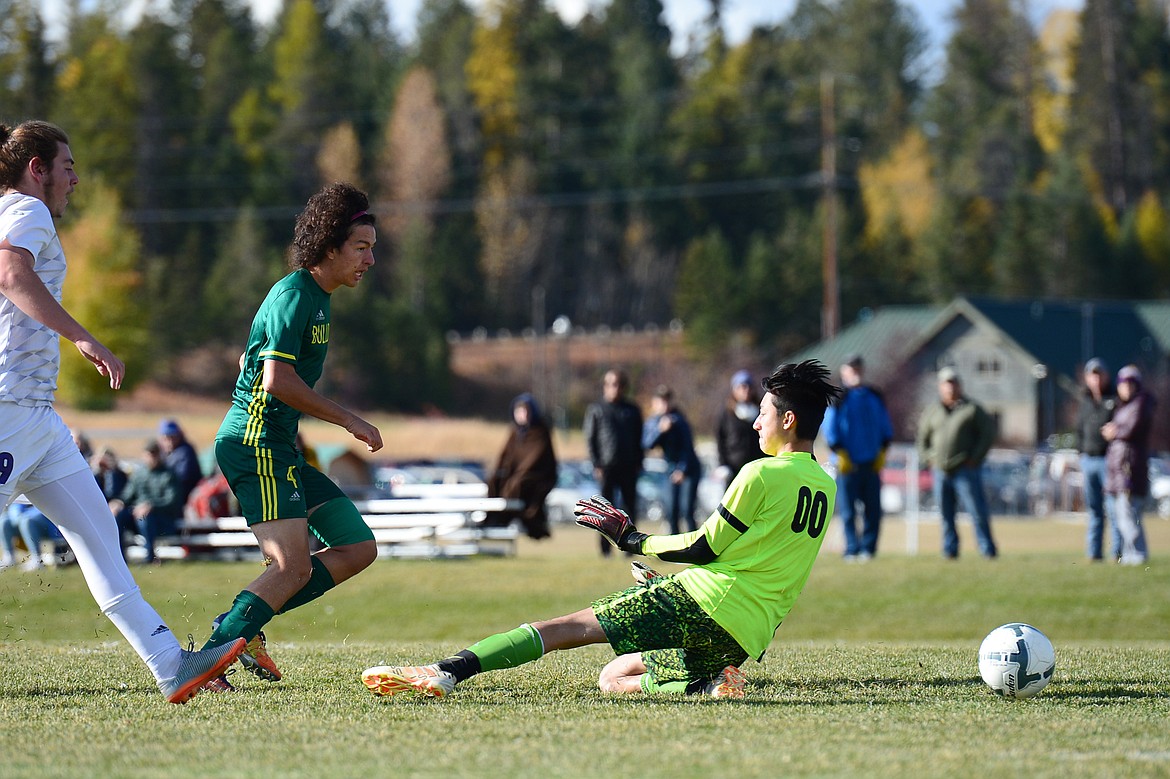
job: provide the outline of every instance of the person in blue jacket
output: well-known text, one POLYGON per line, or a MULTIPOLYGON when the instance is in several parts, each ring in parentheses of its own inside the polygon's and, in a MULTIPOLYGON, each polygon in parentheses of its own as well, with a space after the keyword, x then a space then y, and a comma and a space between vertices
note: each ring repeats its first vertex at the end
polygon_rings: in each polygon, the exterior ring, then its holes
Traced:
POLYGON ((701 465, 694 448, 693 434, 689 422, 675 404, 672 389, 661 384, 656 390, 651 402, 651 414, 644 423, 642 445, 645 450, 660 448, 667 463, 671 488, 671 497, 668 515, 671 535, 683 532, 681 525, 685 521, 688 532, 698 528, 695 516, 699 480, 702 474, 701 465))
POLYGON ((840 376, 845 392, 841 400, 827 410, 823 426, 826 442, 835 455, 838 474, 838 507, 845 540, 845 560, 868 560, 875 556, 882 516, 880 472, 884 463, 885 453, 893 437, 892 424, 882 396, 877 390, 863 383, 864 364, 861 355, 851 355, 840 368, 840 376), (863 510, 860 538, 857 532, 856 516, 859 503, 863 510))

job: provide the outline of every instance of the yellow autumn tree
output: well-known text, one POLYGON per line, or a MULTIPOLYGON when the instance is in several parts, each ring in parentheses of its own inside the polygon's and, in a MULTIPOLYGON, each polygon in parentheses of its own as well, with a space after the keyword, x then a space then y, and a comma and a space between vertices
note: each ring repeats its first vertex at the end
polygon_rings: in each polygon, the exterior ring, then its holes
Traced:
POLYGON ((861 192, 866 214, 866 238, 872 241, 880 240, 893 225, 899 227, 907 237, 913 240, 919 238, 927 228, 938 193, 932 174, 932 161, 925 137, 918 129, 910 129, 886 158, 878 163, 862 163, 859 172, 861 192))
POLYGON ((1137 239, 1143 255, 1153 269, 1158 281, 1158 289, 1160 293, 1164 292, 1170 284, 1170 220, 1164 207, 1156 192, 1148 190, 1138 203, 1136 214, 1136 227, 1137 239))
POLYGON ((489 171, 504 162, 508 143, 518 132, 518 57, 516 42, 520 22, 517 4, 504 0, 488 0, 473 33, 473 47, 465 66, 468 88, 479 111, 485 146, 484 161, 489 171))
POLYGON ((352 123, 347 121, 331 127, 324 135, 316 156, 316 162, 319 179, 323 186, 339 181, 344 181, 363 188, 359 171, 361 167, 361 151, 359 139, 352 123))
MULTIPOLYGON (((124 222, 121 204, 112 188, 91 180, 78 193, 74 206, 79 214, 59 234, 69 264, 62 301, 66 309, 101 342, 126 363, 127 370, 122 392, 130 389, 146 372, 149 340, 144 303, 141 296, 143 281, 140 271, 141 240, 135 230, 124 222)), ((107 380, 67 341, 62 340, 62 356, 59 383, 59 396, 62 401, 77 408, 103 410, 113 407, 115 396, 107 380)))

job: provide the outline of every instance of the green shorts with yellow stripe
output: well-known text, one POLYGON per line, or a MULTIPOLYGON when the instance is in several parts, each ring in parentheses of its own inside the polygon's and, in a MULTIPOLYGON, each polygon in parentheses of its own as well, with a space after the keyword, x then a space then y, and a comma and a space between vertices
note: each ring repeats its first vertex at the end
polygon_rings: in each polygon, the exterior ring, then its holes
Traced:
POLYGON ((335 482, 307 463, 301 453, 291 448, 277 448, 244 444, 233 439, 215 439, 216 460, 238 501, 249 527, 267 521, 308 517, 310 531, 329 547, 373 540, 373 534, 349 499, 335 482))
POLYGON ((641 653, 647 672, 657 682, 710 680, 729 665, 741 665, 749 656, 729 633, 710 617, 677 580, 670 576, 665 576, 598 599, 591 606, 616 654, 641 653))

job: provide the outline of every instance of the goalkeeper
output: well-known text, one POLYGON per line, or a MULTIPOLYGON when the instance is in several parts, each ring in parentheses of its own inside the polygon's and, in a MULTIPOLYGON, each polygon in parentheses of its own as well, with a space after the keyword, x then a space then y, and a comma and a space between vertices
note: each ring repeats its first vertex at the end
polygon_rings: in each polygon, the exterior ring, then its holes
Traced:
POLYGON ((622 550, 691 566, 674 575, 660 576, 644 566, 635 565, 636 586, 600 599, 582 611, 493 635, 446 659, 425 666, 376 666, 363 671, 362 680, 375 695, 414 693, 442 699, 460 682, 481 672, 516 667, 553 651, 606 642, 620 655, 602 670, 598 687, 607 692, 690 693, 733 698, 743 698, 745 679, 738 667, 750 656, 759 660, 807 580, 833 513, 836 485, 812 457, 812 445, 829 404, 841 395, 822 363, 811 361, 781 365, 761 383, 766 391, 754 426, 766 457, 746 464, 729 486, 718 509, 698 530, 678 535, 655 536, 638 532, 626 514, 598 496, 577 503, 576 523, 597 530, 622 550))

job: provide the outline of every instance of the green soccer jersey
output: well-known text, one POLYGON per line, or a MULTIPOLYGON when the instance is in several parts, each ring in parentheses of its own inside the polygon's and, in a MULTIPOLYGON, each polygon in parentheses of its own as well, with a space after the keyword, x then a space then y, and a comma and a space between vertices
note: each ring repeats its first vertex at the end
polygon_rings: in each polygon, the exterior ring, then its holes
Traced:
POLYGON ((221 425, 216 437, 264 447, 281 446, 295 447, 300 412, 278 400, 262 389, 263 363, 268 360, 276 360, 292 364, 297 375, 311 388, 321 376, 330 336, 330 294, 323 291, 307 269, 299 269, 287 275, 272 287, 254 317, 245 352, 243 366, 234 388, 231 407, 221 425))
POLYGON ((718 509, 696 532, 675 536, 652 536, 643 541, 642 552, 651 555, 688 545, 702 534, 716 556, 712 562, 689 567, 676 575, 692 598, 753 657, 761 659, 776 630, 799 595, 812 569, 834 512, 836 483, 808 453, 784 453, 745 464, 728 488, 718 509))

